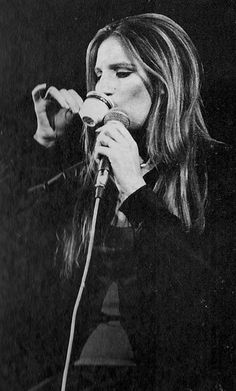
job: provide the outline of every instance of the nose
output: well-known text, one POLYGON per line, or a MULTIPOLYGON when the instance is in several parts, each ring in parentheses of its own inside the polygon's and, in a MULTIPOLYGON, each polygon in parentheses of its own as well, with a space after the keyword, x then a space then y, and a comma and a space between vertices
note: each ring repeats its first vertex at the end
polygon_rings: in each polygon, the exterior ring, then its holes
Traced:
POLYGON ((98 81, 95 87, 95 91, 97 92, 106 94, 108 96, 112 96, 114 93, 116 89, 115 82, 112 78, 107 75, 102 75, 100 79, 98 81))

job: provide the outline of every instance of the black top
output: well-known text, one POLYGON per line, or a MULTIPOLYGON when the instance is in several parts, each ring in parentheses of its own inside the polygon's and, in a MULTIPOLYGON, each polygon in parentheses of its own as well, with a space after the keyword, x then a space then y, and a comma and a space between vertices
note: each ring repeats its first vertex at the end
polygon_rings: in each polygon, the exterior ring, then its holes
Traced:
MULTIPOLYGON (((98 262, 96 269, 96 278, 94 282, 99 288, 96 293, 100 298, 99 302, 103 300, 98 316, 94 323, 94 328, 88 339, 83 347, 79 360, 76 361, 76 365, 90 365, 135 366, 134 355, 126 332, 123 326, 123 315, 120 309, 120 295, 125 295, 126 307, 132 312, 135 292, 136 288, 136 263, 133 257, 133 228, 128 226, 118 227, 111 225, 108 229, 103 242, 100 246, 95 246, 93 251, 96 259, 92 262, 98 262)), ((94 308, 94 303, 91 303, 94 308)))
MULTIPOLYGON (((160 391, 217 389, 232 390, 235 384, 234 366, 235 362, 235 266, 233 260, 233 232, 232 199, 234 195, 232 176, 228 168, 231 151, 222 146, 209 148, 207 155, 209 178, 209 195, 206 230, 202 235, 185 232, 178 218, 171 214, 152 190, 153 173, 147 174, 144 178, 147 184, 127 198, 120 208, 132 225, 134 236, 134 242, 132 256, 128 258, 127 264, 134 262, 136 278, 131 293, 129 284, 124 283, 119 291, 119 306, 122 327, 126 332, 133 351, 134 359, 138 369, 140 385, 143 390, 151 389, 155 390, 158 385, 160 391)), ((105 267, 104 262, 100 263, 101 253, 95 251, 78 315, 75 359, 78 359, 85 342, 91 333, 101 320, 101 308, 109 286, 101 285, 105 267)), ((70 189, 70 181, 64 181, 62 185, 47 188, 33 197, 37 201, 36 210, 51 209, 52 223, 59 220, 64 223, 70 213, 62 209, 63 199, 70 206, 76 199, 70 189)), ((122 262, 120 262, 115 274, 122 273, 122 262)), ((30 186, 38 183, 30 180, 30 186)), ((43 161, 38 159, 37 168, 43 161)), ((41 222, 45 213, 40 213, 41 222)), ((34 146, 31 153, 34 157, 34 146)), ((37 151, 40 157, 40 146, 37 151)), ((55 165, 51 164, 55 173, 55 165)), ((115 280, 111 277, 110 284, 115 280)))

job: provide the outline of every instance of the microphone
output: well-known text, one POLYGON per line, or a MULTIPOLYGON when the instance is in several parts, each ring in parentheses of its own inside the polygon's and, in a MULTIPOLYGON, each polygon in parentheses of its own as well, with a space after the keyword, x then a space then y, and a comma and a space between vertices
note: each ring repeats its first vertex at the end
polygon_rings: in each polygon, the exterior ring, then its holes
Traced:
POLYGON ((105 124, 110 121, 116 121, 121 122, 127 129, 130 125, 130 121, 126 113, 117 108, 113 108, 108 111, 109 112, 105 115, 104 120, 104 124, 105 124))
MULTIPOLYGON (((98 169, 98 173, 95 185, 96 190, 95 193, 95 198, 102 198, 105 188, 107 182, 109 177, 109 174, 111 170, 111 166, 109 160, 106 156, 105 156, 100 159, 100 161, 98 169)), ((105 115, 104 120, 104 124, 107 124, 109 122, 119 122, 123 124, 127 129, 130 125, 130 121, 126 113, 117 108, 113 108, 105 115)))

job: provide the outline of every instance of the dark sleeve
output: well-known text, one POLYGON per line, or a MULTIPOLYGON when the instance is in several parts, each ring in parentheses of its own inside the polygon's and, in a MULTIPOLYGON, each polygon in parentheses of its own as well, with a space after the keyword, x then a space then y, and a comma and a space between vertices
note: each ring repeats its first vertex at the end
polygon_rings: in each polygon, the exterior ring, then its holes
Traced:
POLYGON ((120 209, 127 217, 131 224, 135 227, 139 226, 140 223, 145 223, 149 225, 158 224, 162 225, 164 223, 167 230, 170 223, 179 226, 179 219, 170 213, 164 205, 163 203, 151 189, 146 185, 145 185, 130 195, 123 203, 120 208, 120 209))
POLYGON ((124 201, 120 209, 127 217, 135 229, 136 235, 136 251, 138 262, 137 267, 139 296, 139 320, 137 334, 140 338, 138 345, 139 354, 153 369, 153 375, 156 379, 161 389, 171 390, 178 386, 180 390, 190 386, 193 390, 200 390, 208 384, 217 384, 217 375, 211 366, 212 352, 211 340, 213 327, 212 322, 212 304, 211 295, 214 284, 215 274, 204 254, 202 246, 203 242, 199 235, 185 232, 179 219, 170 213, 152 190, 147 186, 143 186, 124 201))
MULTIPOLYGON (((162 252, 166 253, 168 258, 171 257, 178 259, 178 257, 192 259, 196 264, 196 259, 203 261, 202 257, 201 246, 199 246, 199 236, 192 234, 186 232, 183 227, 179 218, 169 212, 167 208, 154 192, 146 184, 127 198, 121 206, 120 210, 125 214, 130 222, 137 231, 141 237, 142 236, 152 243, 152 246, 162 252)), ((150 270, 150 263, 153 263, 152 267, 156 268, 156 256, 158 257, 158 251, 153 251, 150 258, 140 265, 141 268, 147 264, 150 270)), ((145 243, 141 240, 143 244, 145 243)))
POLYGON ((26 140, 22 146, 20 146, 16 154, 12 159, 12 167, 22 189, 25 189, 47 181, 54 176, 74 163, 75 161, 74 157, 70 155, 70 151, 65 149, 63 144, 56 143, 54 147, 46 148, 41 145, 32 138, 26 140))
POLYGON ((19 224, 18 230, 25 231, 25 236, 33 229, 29 227, 35 224, 35 232, 41 232, 45 236, 44 232, 54 232, 54 237, 58 225, 62 226, 66 224, 70 221, 76 197, 76 190, 78 182, 78 178, 74 169, 71 169, 75 162, 77 172, 80 168, 79 159, 81 154, 72 152, 65 140, 60 141, 50 148, 46 148, 37 143, 32 137, 22 141, 20 140, 14 147, 15 153, 11 153, 11 158, 7 161, 5 170, 4 187, 10 196, 4 198, 4 202, 7 206, 5 210, 13 220, 26 220, 27 224, 19 224))
MULTIPOLYGON (((78 115, 75 117, 70 125, 68 125, 65 134, 62 136, 57 138, 54 145, 48 148, 41 145, 33 138, 32 132, 27 131, 26 137, 17 137, 13 145, 10 145, 8 149, 10 151, 7 159, 11 164, 13 174, 17 178, 19 186, 22 190, 49 180, 60 172, 82 161, 84 157, 82 143, 82 123, 78 115)), ((25 134, 22 130, 19 134, 25 134)))

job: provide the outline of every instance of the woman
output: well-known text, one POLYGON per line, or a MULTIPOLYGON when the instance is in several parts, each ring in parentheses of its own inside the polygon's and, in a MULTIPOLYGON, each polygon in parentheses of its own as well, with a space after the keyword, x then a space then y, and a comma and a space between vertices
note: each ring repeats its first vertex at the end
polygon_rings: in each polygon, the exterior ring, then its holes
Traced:
MULTIPOLYGON (((212 357, 212 303, 210 297, 211 288, 215 277, 210 264, 204 256, 200 242, 205 223, 205 205, 207 197, 207 179, 206 154, 213 144, 205 126, 200 107, 200 68, 194 46, 182 28, 164 15, 146 14, 124 18, 98 31, 87 50, 87 89, 106 94, 120 110, 126 113, 130 121, 128 129, 118 121, 98 125, 95 132, 84 128, 84 145, 85 157, 81 167, 78 199, 74 212, 72 230, 66 233, 64 251, 67 273, 71 272, 75 263, 83 267, 88 243, 94 200, 94 185, 99 157, 105 156, 109 159, 112 172, 99 212, 93 257, 78 317, 76 355, 76 367, 79 374, 87 371, 98 389, 183 390, 221 389, 219 373, 213 370, 212 357), (114 374, 115 379, 110 389, 108 384, 114 374), (102 386, 103 373, 109 374, 102 386)), ((63 108, 69 110, 67 114, 72 116, 80 111, 82 100, 74 90, 58 90, 54 87, 49 88, 44 98, 40 97, 47 85, 39 85, 32 91, 38 122, 35 140, 46 147, 52 147, 64 132, 66 124, 63 108), (55 117, 54 127, 50 126, 46 110, 52 96, 62 108, 55 117)))

